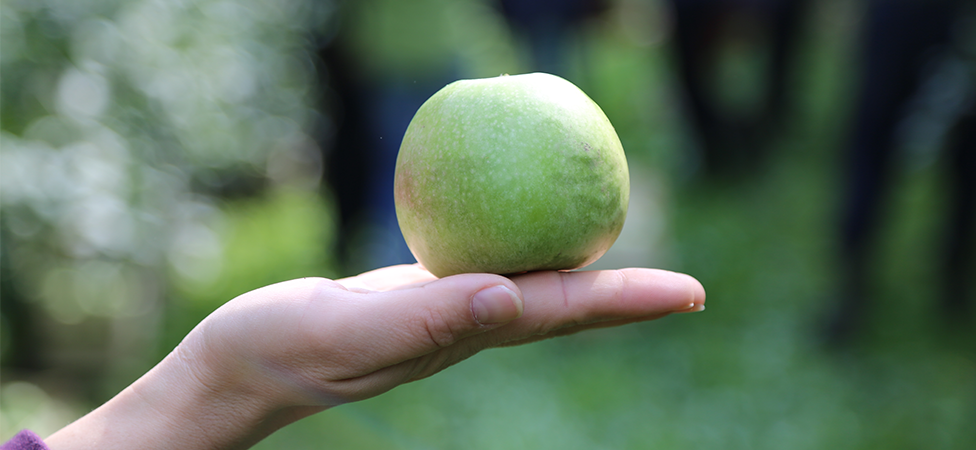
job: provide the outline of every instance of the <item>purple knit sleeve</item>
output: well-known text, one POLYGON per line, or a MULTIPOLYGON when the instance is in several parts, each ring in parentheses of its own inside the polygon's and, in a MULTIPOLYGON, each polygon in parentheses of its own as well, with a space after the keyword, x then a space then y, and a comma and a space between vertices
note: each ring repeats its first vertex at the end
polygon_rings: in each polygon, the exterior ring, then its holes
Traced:
POLYGON ((23 430, 12 438, 12 439, 0 446, 0 450, 49 450, 40 437, 28 430, 23 430))

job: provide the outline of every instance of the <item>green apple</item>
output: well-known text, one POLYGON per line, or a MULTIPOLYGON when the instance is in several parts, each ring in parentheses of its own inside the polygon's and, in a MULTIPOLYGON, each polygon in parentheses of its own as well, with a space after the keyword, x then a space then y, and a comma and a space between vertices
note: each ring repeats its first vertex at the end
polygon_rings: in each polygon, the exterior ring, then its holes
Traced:
POLYGON ((400 228, 412 253, 422 265, 437 277, 474 272, 508 274, 539 270, 569 270, 586 266, 601 257, 617 238, 625 220, 629 196, 629 175, 624 151, 615 130, 599 106, 571 82, 547 73, 528 74, 456 81, 438 91, 422 105, 408 126, 397 159, 395 177, 395 206, 400 228))

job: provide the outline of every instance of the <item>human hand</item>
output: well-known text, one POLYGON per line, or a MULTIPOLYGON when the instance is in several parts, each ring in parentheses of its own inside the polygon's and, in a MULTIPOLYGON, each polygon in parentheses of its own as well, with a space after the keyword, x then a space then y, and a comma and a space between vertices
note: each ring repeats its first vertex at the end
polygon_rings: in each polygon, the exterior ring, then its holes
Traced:
POLYGON ((389 267, 340 280, 302 279, 272 285, 244 294, 221 307, 197 326, 163 362, 103 407, 49 438, 51 449, 67 448, 81 431, 99 430, 98 448, 111 448, 116 441, 126 448, 239 448, 251 445, 282 426, 329 407, 378 395, 400 384, 427 377, 486 348, 520 344, 590 329, 659 318, 675 312, 698 311, 704 308, 705 293, 699 282, 686 275, 651 269, 579 272, 535 272, 509 277, 487 274, 464 274, 438 279, 415 264, 389 267), (139 438, 125 435, 126 423, 138 424, 139 438), (151 442, 143 447, 133 446, 134 442, 151 442), (146 430, 159 430, 149 439, 146 430))

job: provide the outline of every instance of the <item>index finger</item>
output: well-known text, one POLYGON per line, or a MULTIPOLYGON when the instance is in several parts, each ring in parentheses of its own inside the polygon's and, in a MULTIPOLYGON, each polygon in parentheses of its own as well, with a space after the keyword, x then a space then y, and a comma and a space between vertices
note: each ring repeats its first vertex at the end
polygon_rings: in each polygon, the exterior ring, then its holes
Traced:
POLYGON ((351 277, 335 280, 350 291, 387 291, 414 284, 432 281, 437 278, 418 264, 402 264, 377 269, 351 277))

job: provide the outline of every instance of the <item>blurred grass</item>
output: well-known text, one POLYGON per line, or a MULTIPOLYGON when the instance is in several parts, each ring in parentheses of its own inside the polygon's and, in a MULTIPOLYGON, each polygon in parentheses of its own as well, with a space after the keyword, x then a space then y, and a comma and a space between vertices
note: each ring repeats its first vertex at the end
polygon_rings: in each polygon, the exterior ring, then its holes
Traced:
POLYGON ((303 277, 335 277, 334 263, 328 253, 335 227, 331 205, 317 193, 285 187, 272 190, 261 196, 228 201, 221 205, 222 215, 219 227, 219 254, 196 265, 200 270, 188 276, 172 275, 174 286, 173 301, 167 309, 166 333, 160 346, 160 359, 179 343, 192 328, 218 307, 243 293, 271 284, 303 277))

